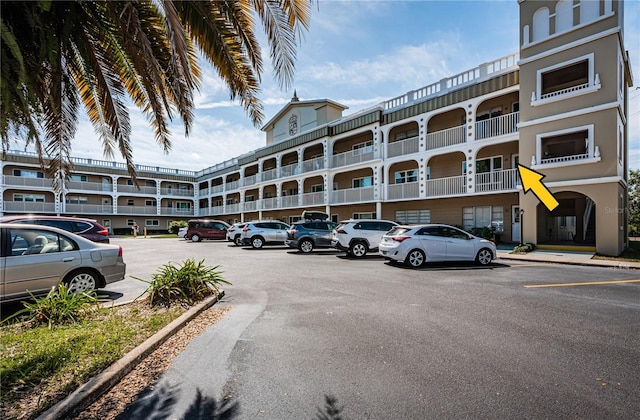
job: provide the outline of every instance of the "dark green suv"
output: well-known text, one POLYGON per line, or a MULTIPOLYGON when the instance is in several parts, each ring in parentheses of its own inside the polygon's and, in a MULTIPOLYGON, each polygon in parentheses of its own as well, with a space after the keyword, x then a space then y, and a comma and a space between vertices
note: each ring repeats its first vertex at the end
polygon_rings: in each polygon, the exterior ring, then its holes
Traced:
POLYGON ((311 252, 316 248, 331 248, 331 236, 333 229, 338 225, 332 221, 324 220, 322 221, 300 221, 293 224, 287 232, 287 237, 285 244, 292 248, 296 248, 303 253, 307 253, 311 252))

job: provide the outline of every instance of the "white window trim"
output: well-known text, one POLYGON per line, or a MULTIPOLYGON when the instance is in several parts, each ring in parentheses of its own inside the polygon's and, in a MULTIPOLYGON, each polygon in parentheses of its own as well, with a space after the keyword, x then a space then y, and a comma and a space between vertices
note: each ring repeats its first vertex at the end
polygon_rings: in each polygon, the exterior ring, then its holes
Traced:
POLYGON ((595 146, 594 135, 594 125, 585 125, 556 131, 538 134, 536 136, 536 148, 535 163, 532 160, 531 167, 537 169, 554 168, 594 163, 598 162, 602 159, 596 151, 600 149, 595 146), (540 163, 542 160, 542 148, 541 144, 543 139, 550 137, 573 133, 579 131, 584 131, 586 130, 588 134, 588 158, 571 160, 565 160, 557 162, 545 163, 540 163))
MULTIPOLYGON (((374 186, 374 180, 373 176, 364 176, 366 177, 353 178, 352 181, 352 188, 370 188, 374 186), (359 180, 360 181, 370 178, 371 180, 371 185, 366 187, 362 186, 356 187, 355 185, 355 181, 359 180)), ((363 183, 361 182, 360 182, 361 184, 363 183)))
POLYGON ((159 227, 160 225, 160 223, 158 219, 145 219, 145 226, 148 227, 159 227))
POLYGON ((481 172, 484 173, 492 173, 500 171, 504 170, 503 169, 502 162, 503 164, 503 155, 495 155, 495 156, 476 158, 475 163, 475 167, 474 169, 477 174, 481 174, 477 170, 477 165, 479 161, 489 160, 489 164, 490 170, 487 172, 481 172), (499 158, 501 163, 501 167, 498 169, 494 168, 494 159, 497 159, 495 158, 499 158))
POLYGON ((599 75, 595 73, 594 53, 585 55, 544 68, 538 70, 536 74, 536 90, 532 95, 531 102, 531 106, 538 106, 587 94, 597 91, 601 88, 601 84, 599 80, 599 75), (542 79, 542 75, 560 68, 568 66, 584 60, 588 61, 588 87, 563 93, 541 99, 542 79))
POLYGON ((394 184, 396 184, 395 182, 398 178, 398 174, 401 174, 400 178, 404 181, 398 184, 404 184, 408 183, 417 182, 418 180, 418 168, 414 168, 416 169, 410 169, 402 171, 398 171, 394 172, 394 184), (416 178, 413 182, 408 180, 411 176, 409 175, 412 173, 416 173, 412 176, 416 178))

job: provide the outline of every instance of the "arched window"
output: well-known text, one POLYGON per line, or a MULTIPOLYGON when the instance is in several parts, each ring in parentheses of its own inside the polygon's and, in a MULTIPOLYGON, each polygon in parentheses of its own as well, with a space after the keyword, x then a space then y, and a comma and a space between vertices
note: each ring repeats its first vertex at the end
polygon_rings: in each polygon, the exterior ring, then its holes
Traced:
POLYGON ((573 27, 573 0, 560 0, 556 5, 555 32, 556 33, 567 31, 573 27))
POLYGON ((533 20, 533 41, 539 41, 548 37, 549 35, 549 8, 541 8, 534 13, 533 20))
POLYGON ((600 13, 599 7, 601 2, 598 0, 580 0, 580 24, 590 22, 595 20, 599 17, 600 13))

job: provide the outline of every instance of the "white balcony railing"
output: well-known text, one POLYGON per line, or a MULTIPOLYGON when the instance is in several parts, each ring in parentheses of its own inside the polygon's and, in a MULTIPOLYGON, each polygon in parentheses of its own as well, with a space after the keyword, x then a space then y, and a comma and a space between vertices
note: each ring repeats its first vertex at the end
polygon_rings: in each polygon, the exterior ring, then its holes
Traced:
POLYGON ((299 174, 301 172, 300 169, 300 165, 297 163, 293 163, 295 164, 291 164, 284 166, 283 165, 280 169, 280 176, 282 177, 286 177, 299 174))
POLYGON ((418 136, 399 141, 392 142, 388 144, 387 149, 387 157, 392 157, 416 153, 419 151, 419 137, 418 136))
POLYGON ((346 152, 332 155, 332 166, 333 168, 346 166, 371 160, 375 157, 373 151, 365 152, 360 152, 360 149, 357 149, 346 152))
POLYGON ((388 190, 387 199, 391 200, 400 199, 415 198, 419 197, 419 182, 408 182, 410 183, 392 184, 388 186, 388 190))
POLYGON ((466 190, 465 175, 456 176, 443 178, 433 179, 426 181, 426 193, 428 197, 459 195, 465 194, 466 190))
POLYGON ((65 213, 84 214, 109 214, 113 212, 113 208, 111 205, 93 204, 79 204, 65 203, 65 213))
POLYGON ((476 174, 475 192, 488 192, 511 191, 517 191, 518 175, 518 169, 508 169, 506 170, 488 172, 476 174))
POLYGON ((509 134, 516 133, 518 130, 519 116, 519 112, 512 113, 476 122, 476 126, 475 139, 478 140, 509 134))
POLYGON ((297 195, 288 195, 290 196, 285 196, 281 197, 281 205, 283 208, 292 207, 298 207, 299 205, 299 196, 297 195))
POLYGON ((344 203, 348 203, 365 202, 372 201, 374 197, 374 187, 364 187, 362 188, 356 188, 337 190, 332 191, 332 204, 344 203))
POLYGON ((48 202, 33 202, 11 201, 4 201, 3 206, 5 212, 17 212, 40 213, 55 213, 55 204, 48 202))
POLYGON ((309 172, 317 170, 324 169, 324 157, 320 156, 321 157, 318 157, 303 161, 302 166, 302 172, 309 172))
POLYGON ((589 82, 582 84, 555 91, 545 94, 540 95, 540 100, 542 100, 558 96, 566 95, 566 94, 586 89, 592 86, 589 82))
POLYGON ((426 149, 428 150, 460 144, 465 142, 465 125, 446 129, 429 133, 427 135, 426 149))
POLYGON ((152 195, 155 195, 157 191, 155 185, 154 187, 141 185, 139 188, 133 185, 127 185, 117 184, 117 191, 119 192, 132 193, 152 195))
POLYGON ((222 184, 218 184, 220 185, 215 185, 211 187, 211 194, 220 193, 224 191, 224 185, 222 184))
POLYGON ((70 181, 68 184, 68 188, 70 191, 73 190, 91 191, 112 192, 112 184, 107 184, 96 182, 88 182, 70 181))
POLYGON ((240 186, 240 180, 234 180, 236 181, 231 181, 226 183, 225 186, 225 191, 230 191, 238 189, 240 186))
POLYGON ((302 200, 303 206, 307 206, 322 205, 326 204, 324 201, 324 194, 323 190, 318 192, 306 193, 302 195, 302 200))
POLYGON ((273 198, 268 198, 262 199, 261 206, 261 208, 265 210, 278 208, 277 207, 278 205, 278 201, 276 197, 271 197, 273 198))
POLYGON ((193 190, 191 189, 169 188, 161 188, 161 194, 164 195, 169 195, 187 197, 192 197, 193 195, 193 190))
POLYGON ((251 186, 256 184, 257 180, 257 175, 251 175, 243 178, 243 186, 251 186))
POLYGON ((164 215, 188 216, 189 216, 194 214, 194 210, 191 208, 186 208, 188 209, 183 208, 163 207, 161 207, 161 214, 164 215))
POLYGON ((209 208, 209 215, 220 215, 225 213, 224 210, 224 206, 213 206, 209 208))
POLYGON ((27 187, 46 188, 48 189, 52 188, 52 180, 45 178, 35 178, 14 176, 8 175, 4 175, 3 180, 4 184, 8 186, 22 186, 27 187))
POLYGON ((275 179, 278 177, 278 170, 277 168, 273 168, 262 172, 261 177, 262 181, 267 181, 275 179))
POLYGON ((564 162, 568 162, 587 159, 590 157, 588 153, 584 154, 582 154, 566 156, 545 159, 541 159, 540 164, 560 163, 564 162))
POLYGON ((152 215, 156 215, 157 211, 156 206, 117 206, 117 210, 119 214, 131 214, 152 215))
POLYGON ((227 204, 225 210, 227 214, 232 213, 239 213, 240 211, 240 203, 235 203, 231 204, 227 204))
POLYGON ((205 196, 209 195, 210 188, 209 190, 209 188, 199 189, 199 196, 205 196))
POLYGON ((257 201, 249 201, 243 203, 243 211, 247 212, 250 211, 256 211, 257 209, 257 201))

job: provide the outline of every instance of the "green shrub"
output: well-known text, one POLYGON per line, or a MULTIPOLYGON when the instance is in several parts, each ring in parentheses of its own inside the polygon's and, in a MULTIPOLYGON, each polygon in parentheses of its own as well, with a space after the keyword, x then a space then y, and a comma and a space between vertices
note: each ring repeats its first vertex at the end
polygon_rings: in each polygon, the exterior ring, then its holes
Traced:
POLYGON ((37 298, 30 293, 33 302, 23 301, 24 308, 5 320, 5 322, 17 319, 26 320, 35 326, 45 324, 47 324, 49 329, 54 325, 72 324, 88 318, 92 314, 99 309, 99 302, 95 291, 79 292, 81 293, 71 292, 66 284, 62 283, 57 287, 54 287, 45 297, 37 298))
POLYGON ((218 291, 218 284, 232 284, 222 278, 221 272, 216 271, 220 266, 209 267, 204 265, 204 260, 196 262, 192 259, 188 259, 180 265, 166 264, 153 274, 151 282, 139 279, 150 284, 145 292, 149 295, 151 306, 159 305, 170 306, 175 303, 185 306, 191 306, 196 302, 218 291))
POLYGON ((532 251, 536 249, 536 245, 532 243, 524 243, 526 244, 522 244, 515 246, 513 252, 518 253, 527 253, 532 251))
POLYGON ((177 220, 175 221, 171 221, 168 228, 169 232, 176 235, 181 227, 185 227, 188 225, 187 221, 181 220, 177 220))

